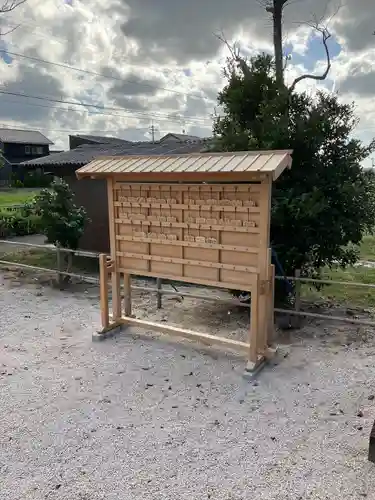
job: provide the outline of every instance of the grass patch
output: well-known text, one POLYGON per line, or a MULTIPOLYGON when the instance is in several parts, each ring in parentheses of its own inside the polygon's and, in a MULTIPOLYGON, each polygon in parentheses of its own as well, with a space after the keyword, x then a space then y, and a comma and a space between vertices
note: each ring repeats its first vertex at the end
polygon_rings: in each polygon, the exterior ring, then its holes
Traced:
POLYGON ((0 207, 8 205, 20 205, 31 201, 37 194, 41 191, 37 189, 31 189, 21 188, 19 189, 0 190, 0 207))
MULTIPOLYGON (((338 284, 334 284, 325 286, 319 291, 310 287, 306 284, 302 284, 302 298, 308 300, 317 300, 330 301, 350 307, 370 308, 375 306, 375 289, 364 287, 353 286, 338 284)), ((338 268, 330 270, 328 269, 323 272, 322 279, 332 280, 346 282, 375 284, 375 269, 367 268, 360 266, 358 267, 351 267, 344 270, 338 268)))
MULTIPOLYGON (((15 252, 4 253, 0 254, 0 260, 3 260, 11 262, 24 264, 37 267, 55 270, 57 271, 57 259, 56 252, 51 250, 32 249, 30 250, 23 250, 15 252)), ((99 271, 99 266, 98 259, 96 258, 77 256, 73 256, 73 265, 70 272, 77 274, 92 276, 98 275, 99 271)), ((65 270, 66 266, 62 269, 65 270)))
POLYGON ((375 261, 375 236, 370 235, 363 237, 360 247, 360 259, 362 260, 375 261))

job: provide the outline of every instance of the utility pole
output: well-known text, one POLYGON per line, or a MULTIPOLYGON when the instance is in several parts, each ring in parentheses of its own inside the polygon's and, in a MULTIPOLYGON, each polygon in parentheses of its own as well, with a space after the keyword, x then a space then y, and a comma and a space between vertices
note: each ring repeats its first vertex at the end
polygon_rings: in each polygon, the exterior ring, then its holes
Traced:
POLYGON ((150 128, 152 140, 152 143, 156 142, 155 141, 155 133, 156 129, 153 123, 153 122, 152 120, 152 124, 150 128))

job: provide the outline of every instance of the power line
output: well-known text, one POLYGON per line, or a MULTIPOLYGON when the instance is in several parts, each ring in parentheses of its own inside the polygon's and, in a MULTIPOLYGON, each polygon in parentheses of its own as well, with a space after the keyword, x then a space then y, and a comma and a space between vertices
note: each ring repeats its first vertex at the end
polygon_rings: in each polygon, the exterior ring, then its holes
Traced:
MULTIPOLYGON (((91 108, 103 111, 109 110, 110 111, 118 111, 127 112, 127 115, 113 114, 108 114, 108 115, 127 118, 132 117, 144 119, 149 119, 156 118, 161 121, 168 121, 177 123, 184 122, 193 124, 200 123, 203 125, 208 121, 202 117, 188 117, 190 116, 173 117, 169 115, 160 115, 156 112, 152 114, 139 112, 140 111, 134 111, 127 108, 109 107, 100 105, 85 103, 81 103, 67 100, 48 97, 37 96, 25 93, 0 90, 0 94, 14 96, 29 99, 34 99, 40 101, 55 102, 53 103, 66 104, 86 108, 91 108)), ((78 112, 78 109, 73 109, 50 106, 42 105, 38 105, 35 103, 26 103, 29 105, 52 108, 61 109, 68 111, 73 111, 78 112)), ((106 113, 97 113, 101 115, 106 113)))
MULTIPOLYGON (((0 128, 6 128, 10 130, 23 130, 28 131, 43 130, 53 132, 64 132, 62 133, 77 132, 83 134, 91 134, 94 132, 115 133, 115 131, 108 130, 102 129, 86 129, 88 130, 80 129, 57 129, 36 125, 34 128, 21 126, 17 127, 9 126, 4 122, 0 122, 0 128)), ((140 128, 139 131, 149 131, 149 128, 140 128)))
MULTIPOLYGON (((6 102, 23 105, 30 106, 39 107, 54 110, 61 110, 65 111, 69 113, 71 112, 80 113, 84 110, 80 109, 74 109, 58 106, 46 105, 37 103, 23 102, 17 100, 9 99, 5 100, 5 99, 0 102, 6 102)), ((197 121, 191 120, 185 120, 183 117, 179 119, 168 118, 166 117, 164 118, 159 118, 158 121, 162 121, 181 124, 181 122, 184 122, 192 124, 196 124, 205 125, 204 121, 198 121, 201 120, 205 120, 197 117, 197 121)), ((152 115, 141 115, 141 117, 138 117, 136 113, 126 115, 111 113, 103 112, 105 113, 97 113, 91 116, 111 116, 117 118, 127 118, 132 117, 139 118, 146 118, 152 115)), ((1 118, 1 111, 0 116, 1 118)))
POLYGON ((14 52, 9 51, 4 49, 0 49, 0 53, 4 53, 12 56, 30 60, 35 62, 47 64, 83 73, 122 82, 125 83, 131 83, 142 86, 165 91, 168 92, 189 97, 194 97, 203 100, 207 100, 207 97, 196 94, 188 93, 171 89, 148 83, 142 82, 129 78, 127 79, 92 71, 68 65, 63 63, 59 63, 32 56, 28 56, 14 52))

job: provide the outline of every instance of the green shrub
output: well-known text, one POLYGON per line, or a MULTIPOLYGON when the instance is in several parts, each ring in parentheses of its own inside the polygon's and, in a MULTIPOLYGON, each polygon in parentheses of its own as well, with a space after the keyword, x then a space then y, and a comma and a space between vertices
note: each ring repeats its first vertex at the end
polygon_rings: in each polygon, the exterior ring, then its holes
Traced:
POLYGON ((26 216, 22 212, 22 210, 15 212, 0 212, 0 237, 4 238, 5 237, 20 236, 34 234, 38 233, 40 225, 40 217, 36 215, 32 214, 26 216))

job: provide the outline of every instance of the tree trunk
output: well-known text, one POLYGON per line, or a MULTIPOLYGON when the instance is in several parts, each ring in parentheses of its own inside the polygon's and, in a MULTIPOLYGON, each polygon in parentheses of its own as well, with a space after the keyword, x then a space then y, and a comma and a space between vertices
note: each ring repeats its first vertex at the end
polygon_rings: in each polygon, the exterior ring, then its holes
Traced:
POLYGON ((283 52, 282 35, 282 18, 283 4, 282 0, 273 0, 272 16, 273 18, 273 40, 275 60, 276 72, 276 80, 280 87, 281 88, 284 84, 283 52))

